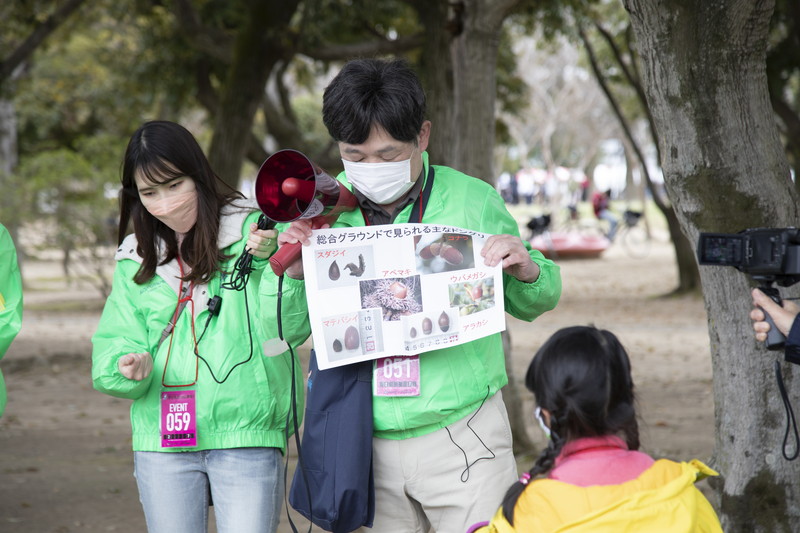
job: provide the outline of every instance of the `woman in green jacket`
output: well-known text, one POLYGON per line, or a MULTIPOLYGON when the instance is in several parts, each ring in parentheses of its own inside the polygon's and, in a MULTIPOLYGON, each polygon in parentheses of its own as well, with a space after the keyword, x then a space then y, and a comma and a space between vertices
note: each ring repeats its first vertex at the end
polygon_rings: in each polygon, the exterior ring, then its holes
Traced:
MULTIPOLYGON (((17 256, 13 241, 5 227, 0 223, 0 359, 4 356, 11 343, 21 329, 21 324, 23 308, 22 281, 17 261, 17 256)), ((1 372, 0 374, 0 417, 3 414, 7 400, 5 383, 1 372)))
MULTIPOLYGON (((174 122, 147 122, 133 134, 126 151, 122 173, 120 240, 112 289, 93 340, 93 379, 95 388, 110 395, 134 400, 131 409, 135 475, 149 531, 173 533, 207 531, 208 507, 213 500, 218 531, 275 532, 284 488, 280 466, 287 439, 286 422, 292 401, 292 383, 300 383, 293 354, 280 348, 264 354, 264 342, 276 337, 274 309, 259 305, 275 294, 275 278, 263 262, 275 249, 275 231, 257 229, 258 207, 228 187, 216 176, 192 134, 174 122), (245 249, 253 256, 253 270, 247 283, 237 273, 237 260, 245 249), (135 232, 125 237, 131 221, 135 232)), ((283 316, 286 331, 307 329, 293 325, 293 317, 283 316)))

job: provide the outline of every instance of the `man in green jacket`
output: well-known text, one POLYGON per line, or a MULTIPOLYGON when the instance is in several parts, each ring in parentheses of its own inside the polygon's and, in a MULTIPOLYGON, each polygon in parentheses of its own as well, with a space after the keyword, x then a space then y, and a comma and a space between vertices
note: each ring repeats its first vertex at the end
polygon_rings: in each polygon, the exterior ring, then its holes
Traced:
MULTIPOLYGON (((0 223, 0 359, 4 356, 13 340, 21 329, 23 306, 22 283, 17 261, 17 256, 14 244, 5 226, 0 223)), ((0 373, 0 417, 3 413, 7 402, 6 388, 2 373, 0 373)))
MULTIPOLYGON (((417 77, 403 61, 358 60, 349 62, 324 91, 322 120, 339 146, 345 170, 339 178, 351 186, 361 208, 341 215, 334 227, 346 227, 413 222, 444 224, 489 234, 482 253, 486 266, 502 265, 506 311, 518 318, 529 321, 556 306, 561 290, 559 268, 520 239, 517 224, 497 192, 489 184, 447 167, 431 165, 426 151, 432 124, 425 119, 425 96, 417 77)), ((463 532, 483 515, 493 513, 516 476, 509 423, 500 390, 507 382, 500 333, 462 344, 418 355, 420 391, 416 396, 373 396, 374 437, 373 446, 376 506, 374 532, 463 532)), ((307 242, 311 234, 310 221, 301 219, 292 223, 279 237, 279 243, 307 242)), ((302 293, 302 263, 298 261, 287 268, 287 285, 302 293)), ((289 306, 307 305, 294 298, 289 306)))

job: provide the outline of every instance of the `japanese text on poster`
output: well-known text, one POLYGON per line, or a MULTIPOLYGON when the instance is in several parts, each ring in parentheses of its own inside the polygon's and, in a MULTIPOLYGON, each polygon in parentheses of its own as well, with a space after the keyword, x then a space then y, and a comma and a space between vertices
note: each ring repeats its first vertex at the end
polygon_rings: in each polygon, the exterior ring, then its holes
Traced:
POLYGON ((422 224, 399 224, 381 226, 314 230, 310 247, 304 247, 303 258, 309 313, 319 369, 323 369, 388 356, 411 355, 460 344, 502 331, 505 327, 501 265, 486 267, 480 253, 489 235, 450 226, 422 224))

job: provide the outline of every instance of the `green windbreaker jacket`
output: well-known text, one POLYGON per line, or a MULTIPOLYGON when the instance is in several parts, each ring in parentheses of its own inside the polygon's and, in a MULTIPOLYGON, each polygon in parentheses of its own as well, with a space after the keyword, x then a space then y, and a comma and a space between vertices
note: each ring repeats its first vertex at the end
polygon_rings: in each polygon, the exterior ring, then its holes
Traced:
MULTIPOLYGON (((253 260, 255 268, 244 291, 220 288, 225 278, 218 274, 206 285, 194 285, 192 299, 181 312, 171 335, 157 348, 162 332, 176 310, 180 280, 179 264, 175 260, 158 267, 154 278, 139 286, 132 279, 141 264, 135 235, 129 235, 117 251, 113 287, 93 339, 93 382, 97 390, 115 396, 134 400, 131 409, 133 447, 135 451, 183 451, 245 447, 277 447, 285 450, 287 418, 291 405, 291 390, 294 379, 299 414, 303 409, 302 378, 298 362, 286 352, 272 357, 265 356, 262 347, 265 341, 278 336, 274 305, 277 280, 264 261, 253 260), (180 385, 193 383, 197 373, 196 384, 184 388, 196 390, 197 446, 190 448, 162 448, 160 434, 160 392, 167 389, 161 384, 180 385), (121 375, 116 364, 124 354, 143 352, 153 355, 153 372, 143 381, 130 380, 121 375), (207 302, 213 295, 223 298, 219 314, 209 320, 207 302), (207 362, 220 384, 215 381, 206 365, 194 353, 196 340, 197 351, 207 362)), ((226 206, 221 219, 219 245, 225 254, 233 256, 222 267, 223 272, 230 272, 246 243, 250 224, 258 220, 257 208, 253 202, 241 200, 236 207, 226 206)), ((298 345, 307 337, 297 338, 293 333, 309 330, 306 313, 291 315, 284 313, 282 319, 287 342, 298 345)))
MULTIPOLYGON (((0 223, 0 359, 4 356, 13 340, 20 331, 23 311, 23 305, 22 282, 17 260, 16 248, 6 228, 0 223)), ((3 413, 7 402, 6 386, 1 371, 0 373, 0 417, 3 413)))
MULTIPOLYGON (((451 424, 477 409, 484 400, 498 391, 507 381, 501 337, 499 333, 464 344, 420 354, 420 371, 421 391, 418 397, 373 397, 374 435, 379 438, 402 439, 424 435, 451 424)), ((518 224, 508 212, 500 195, 487 183, 444 166, 433 166, 434 184, 424 210, 422 223, 448 225, 490 234, 504 234, 519 235, 518 224)), ((561 292, 560 268, 528 245, 532 258, 542 270, 539 277, 534 283, 525 283, 507 275, 503 276, 506 311, 516 318, 530 321, 556 306, 561 292)), ((287 278, 286 283, 296 297, 288 301, 296 315, 306 306, 303 282, 287 278)), ((340 215, 333 227, 360 227, 366 224, 359 209, 340 215)), ((412 209, 410 204, 396 218, 397 223, 407 223, 412 209)), ((428 153, 423 154, 425 180, 429 174, 428 153)), ((346 183, 346 177, 342 174, 337 178, 346 183)))

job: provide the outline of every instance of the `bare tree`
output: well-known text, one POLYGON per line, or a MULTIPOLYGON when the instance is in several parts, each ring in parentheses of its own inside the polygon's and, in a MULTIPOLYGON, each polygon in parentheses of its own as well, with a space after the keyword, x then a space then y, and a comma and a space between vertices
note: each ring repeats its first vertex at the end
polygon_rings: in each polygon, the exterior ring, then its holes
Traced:
POLYGON ((520 77, 526 82, 529 97, 527 111, 523 114, 504 113, 501 118, 506 124, 520 154, 520 160, 525 161, 533 150, 538 148, 548 169, 552 171, 558 166, 571 166, 585 171, 596 158, 600 150, 600 144, 606 139, 619 137, 619 128, 609 110, 603 95, 588 72, 579 66, 580 58, 579 50, 565 39, 560 38, 546 46, 537 45, 541 38, 520 36, 516 42, 520 77), (558 148, 553 144, 558 138, 558 148))

